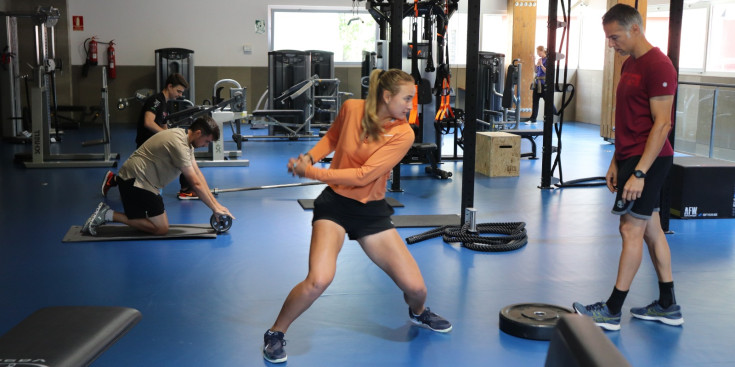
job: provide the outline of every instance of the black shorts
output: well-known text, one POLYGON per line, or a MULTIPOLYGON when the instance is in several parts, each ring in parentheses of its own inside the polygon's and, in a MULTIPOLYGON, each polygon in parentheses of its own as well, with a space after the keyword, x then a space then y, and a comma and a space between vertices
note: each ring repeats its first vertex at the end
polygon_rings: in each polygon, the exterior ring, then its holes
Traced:
POLYGON ((634 217, 641 219, 649 219, 654 211, 660 211, 661 199, 661 190, 667 178, 669 170, 673 164, 673 156, 661 157, 657 157, 650 168, 647 172, 641 197, 635 200, 627 202, 623 202, 622 198, 623 188, 627 181, 632 175, 641 157, 635 156, 624 160, 617 161, 618 173, 617 179, 618 187, 616 198, 612 213, 617 215, 630 214, 634 217))
POLYGON ((363 204, 364 203, 336 194, 330 187, 326 187, 314 202, 313 218, 312 223, 317 220, 330 220, 343 227, 348 235, 349 240, 354 240, 389 229, 395 228, 390 217, 394 212, 393 208, 387 203, 385 199, 373 201, 363 204))
POLYGON ((115 177, 117 182, 124 210, 126 216, 130 219, 138 219, 154 217, 163 214, 165 210, 161 195, 155 194, 149 191, 134 186, 135 179, 123 180, 119 177, 115 177))

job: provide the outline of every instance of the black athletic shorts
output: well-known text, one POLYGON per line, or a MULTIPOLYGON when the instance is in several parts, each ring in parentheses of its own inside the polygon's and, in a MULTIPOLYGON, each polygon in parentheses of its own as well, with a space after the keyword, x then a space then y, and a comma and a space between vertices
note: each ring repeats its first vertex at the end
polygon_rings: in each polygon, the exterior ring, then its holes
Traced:
POLYGON ((348 235, 349 240, 354 240, 389 229, 395 228, 390 217, 394 212, 393 208, 389 205, 385 199, 373 201, 363 204, 364 203, 336 194, 330 187, 326 187, 314 202, 313 218, 312 223, 317 220, 330 220, 343 227, 348 235))
POLYGON ((623 202, 622 198, 623 188, 627 181, 632 175, 641 157, 635 156, 624 160, 617 160, 618 174, 617 179, 618 189, 612 213, 617 215, 630 214, 634 217, 641 219, 649 219, 654 211, 660 211, 661 197, 661 190, 666 180, 669 171, 673 163, 673 156, 661 157, 657 157, 653 164, 647 172, 641 197, 633 201, 623 202))
POLYGON ((164 204, 161 195, 155 194, 149 191, 134 186, 135 179, 123 180, 118 176, 116 178, 125 214, 130 219, 138 219, 154 217, 163 214, 165 211, 164 204))

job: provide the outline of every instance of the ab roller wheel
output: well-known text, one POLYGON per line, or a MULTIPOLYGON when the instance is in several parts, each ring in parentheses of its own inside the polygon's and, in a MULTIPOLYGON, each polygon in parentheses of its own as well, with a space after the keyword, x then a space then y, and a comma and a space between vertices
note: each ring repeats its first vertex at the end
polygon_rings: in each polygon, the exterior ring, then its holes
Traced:
POLYGON ((232 219, 230 216, 226 215, 218 217, 216 214, 212 214, 210 221, 211 226, 218 234, 226 232, 231 228, 232 224, 232 219))

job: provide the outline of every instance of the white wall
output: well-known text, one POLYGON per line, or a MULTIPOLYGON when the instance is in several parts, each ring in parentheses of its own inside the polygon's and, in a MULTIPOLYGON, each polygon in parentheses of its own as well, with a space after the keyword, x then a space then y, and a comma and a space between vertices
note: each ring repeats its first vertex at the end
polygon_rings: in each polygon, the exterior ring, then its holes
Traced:
MULTIPOLYGON (((194 0, 68 0, 68 23, 72 26, 72 16, 79 15, 84 16, 84 31, 70 31, 72 65, 83 65, 85 53, 82 45, 87 37, 96 36, 102 41, 115 40, 117 64, 121 66, 140 65, 155 65, 154 55, 155 49, 175 47, 195 50, 195 66, 267 66, 268 34, 255 34, 255 19, 268 20, 268 5, 283 5, 334 6, 351 8, 352 0, 212 0, 208 1, 194 0), (252 53, 246 55, 242 49, 245 44, 252 46, 252 53)), ((505 0, 483 1, 482 9, 505 9, 505 0)), ((294 24, 293 31, 297 32, 309 24, 294 24)), ((460 1, 460 11, 467 8, 466 1, 460 1)), ((102 45, 100 52, 105 50, 106 46, 102 45)))

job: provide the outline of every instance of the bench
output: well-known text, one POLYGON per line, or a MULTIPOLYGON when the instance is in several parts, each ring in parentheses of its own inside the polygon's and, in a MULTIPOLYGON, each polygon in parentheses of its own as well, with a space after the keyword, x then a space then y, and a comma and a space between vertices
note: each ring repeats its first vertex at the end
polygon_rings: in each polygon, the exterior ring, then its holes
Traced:
POLYGON ((0 337, 0 366, 4 363, 32 366, 67 367, 88 366, 136 324, 141 318, 140 312, 132 308, 103 306, 59 306, 39 309, 26 318, 0 337))
POLYGON ((543 130, 539 129, 505 129, 500 131, 514 134, 519 135, 523 138, 526 138, 531 143, 532 151, 529 153, 522 153, 520 157, 529 157, 529 159, 537 159, 537 148, 535 138, 543 134, 543 130))

